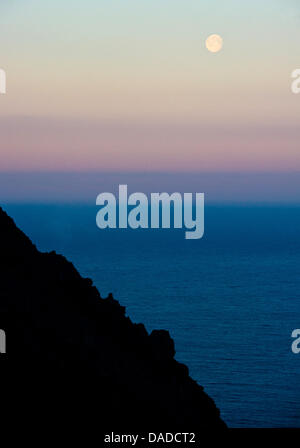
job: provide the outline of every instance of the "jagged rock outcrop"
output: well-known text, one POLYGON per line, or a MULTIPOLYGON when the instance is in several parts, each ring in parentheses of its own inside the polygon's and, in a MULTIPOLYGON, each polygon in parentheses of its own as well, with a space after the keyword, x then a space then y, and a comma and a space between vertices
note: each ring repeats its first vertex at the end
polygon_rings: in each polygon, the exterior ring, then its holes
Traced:
POLYGON ((102 298, 90 279, 82 278, 71 263, 62 256, 55 253, 41 253, 16 226, 11 218, 0 207, 0 327, 7 332, 7 355, 0 355, 2 370, 7 376, 9 397, 14 406, 14 415, 36 422, 46 419, 50 426, 60 421, 62 425, 67 417, 72 419, 74 431, 85 425, 85 431, 124 428, 143 428, 150 431, 156 428, 174 428, 183 430, 207 428, 213 430, 223 430, 225 426, 214 403, 197 383, 189 377, 188 368, 174 360, 174 344, 167 331, 153 331, 149 336, 143 324, 134 324, 125 314, 125 310, 111 295, 106 299, 102 298), (54 410, 49 421, 50 408, 54 410))

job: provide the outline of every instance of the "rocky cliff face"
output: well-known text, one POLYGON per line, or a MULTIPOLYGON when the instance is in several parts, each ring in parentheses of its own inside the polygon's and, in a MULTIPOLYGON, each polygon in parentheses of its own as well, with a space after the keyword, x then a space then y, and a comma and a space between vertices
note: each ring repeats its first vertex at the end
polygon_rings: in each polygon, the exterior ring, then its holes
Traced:
POLYGON ((197 383, 190 378, 187 367, 174 360, 174 344, 167 331, 153 331, 149 336, 143 324, 134 324, 125 314, 125 309, 111 296, 103 300, 90 279, 82 278, 71 263, 55 252, 41 254, 0 207, 0 327, 7 332, 7 355, 0 355, 2 371, 6 373, 6 391, 14 408, 14 419, 18 416, 31 423, 46 420, 50 425, 65 424, 66 415, 73 420, 73 431, 84 427, 86 431, 125 428, 143 428, 148 431, 160 428, 187 430, 216 429, 223 430, 225 426, 214 403, 197 383))

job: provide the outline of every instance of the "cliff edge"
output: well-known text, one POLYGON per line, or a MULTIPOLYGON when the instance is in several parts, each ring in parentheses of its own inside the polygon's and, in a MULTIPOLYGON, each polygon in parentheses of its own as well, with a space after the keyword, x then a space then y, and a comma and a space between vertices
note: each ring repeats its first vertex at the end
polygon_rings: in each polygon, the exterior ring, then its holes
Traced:
POLYGON ((2 371, 7 375, 6 391, 14 405, 15 418, 22 415, 24 420, 37 422, 45 419, 52 425, 58 421, 63 424, 66 415, 72 416, 74 431, 78 426, 86 425, 86 431, 97 428, 101 430, 124 428, 143 428, 148 431, 158 428, 175 428, 183 431, 207 429, 212 431, 226 428, 213 401, 189 375, 188 368, 174 359, 174 343, 166 330, 153 331, 149 336, 143 324, 134 324, 125 314, 125 309, 111 296, 103 300, 90 279, 82 278, 71 263, 62 256, 55 253, 41 253, 0 207, 0 328, 6 331, 7 345, 7 354, 0 355, 2 371), (50 412, 53 420, 49 421, 50 412))

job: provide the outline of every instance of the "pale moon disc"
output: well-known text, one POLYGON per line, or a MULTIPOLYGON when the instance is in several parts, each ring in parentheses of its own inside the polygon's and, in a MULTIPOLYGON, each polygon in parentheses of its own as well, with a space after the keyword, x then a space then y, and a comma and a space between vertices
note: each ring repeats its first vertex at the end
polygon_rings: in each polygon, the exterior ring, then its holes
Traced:
POLYGON ((210 35, 206 40, 206 46, 207 50, 213 53, 217 53, 218 52, 222 49, 223 45, 223 40, 221 36, 216 34, 212 34, 214 35, 210 35))

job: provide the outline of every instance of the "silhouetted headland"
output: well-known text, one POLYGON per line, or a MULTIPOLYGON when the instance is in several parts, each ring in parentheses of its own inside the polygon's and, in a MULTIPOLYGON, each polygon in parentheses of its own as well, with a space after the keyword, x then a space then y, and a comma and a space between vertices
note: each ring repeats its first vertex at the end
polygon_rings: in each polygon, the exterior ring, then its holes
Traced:
POLYGON ((0 207, 0 237, 1 241, 0 264, 0 328, 5 329, 7 340, 7 352, 1 360, 2 372, 6 372, 9 383, 7 390, 14 405, 14 412, 28 419, 34 415, 35 422, 46 419, 50 425, 59 420, 63 426, 65 416, 72 417, 75 432, 77 426, 87 425, 86 431, 97 428, 101 430, 123 428, 144 428, 149 431, 158 428, 176 428, 181 430, 222 429, 226 428, 213 401, 189 375, 188 368, 174 359, 175 352, 174 343, 167 330, 155 330, 149 336, 143 324, 134 324, 125 314, 125 309, 110 295, 104 300, 90 279, 82 278, 72 264, 55 252, 41 253, 37 249, 6 213, 0 207), (50 409, 55 409, 51 414, 52 422, 44 413, 50 409))

